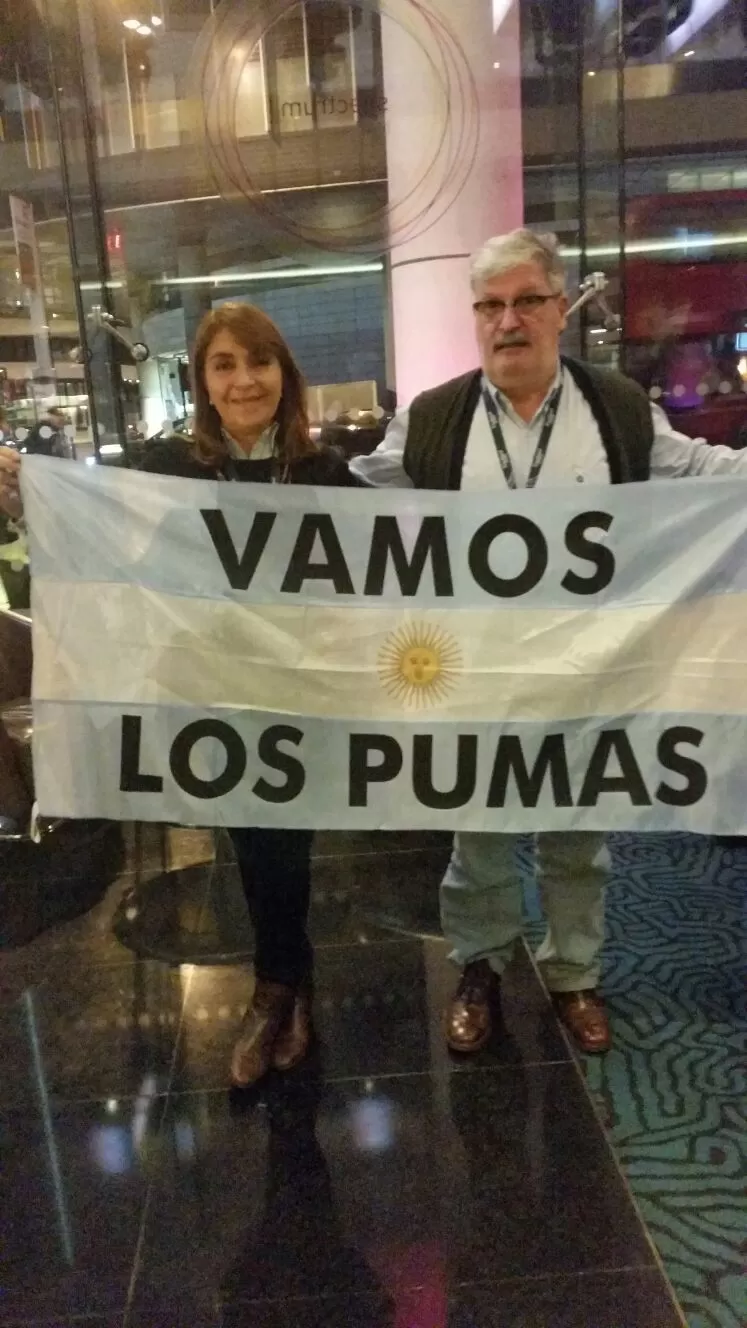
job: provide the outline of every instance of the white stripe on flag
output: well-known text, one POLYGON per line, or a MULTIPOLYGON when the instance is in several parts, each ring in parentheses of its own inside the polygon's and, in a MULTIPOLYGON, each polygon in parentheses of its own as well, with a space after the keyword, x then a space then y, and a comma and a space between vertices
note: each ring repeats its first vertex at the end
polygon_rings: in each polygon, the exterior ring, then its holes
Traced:
POLYGON ((35 700, 231 707, 321 717, 399 719, 426 716, 434 721, 465 720, 544 721, 637 713, 742 713, 747 674, 747 594, 717 596, 683 605, 653 605, 625 608, 532 609, 415 611, 383 607, 249 606, 230 602, 173 596, 126 584, 69 584, 40 581, 34 585, 35 700))

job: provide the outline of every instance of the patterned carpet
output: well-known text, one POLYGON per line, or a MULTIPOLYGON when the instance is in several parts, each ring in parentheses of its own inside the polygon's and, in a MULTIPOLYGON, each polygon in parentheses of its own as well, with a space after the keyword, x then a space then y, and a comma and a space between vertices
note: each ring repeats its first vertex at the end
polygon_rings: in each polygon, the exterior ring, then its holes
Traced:
POLYGON ((747 954, 745 923, 747 896, 747 842, 719 842, 687 835, 616 837, 612 843, 614 870, 608 898, 608 936, 604 985, 613 1021, 615 1045, 609 1057, 586 1061, 587 1080, 607 1123, 620 1160, 682 1304, 690 1328, 742 1328, 747 1321, 747 1281, 744 1274, 747 1204, 745 1200, 747 1125, 747 954))

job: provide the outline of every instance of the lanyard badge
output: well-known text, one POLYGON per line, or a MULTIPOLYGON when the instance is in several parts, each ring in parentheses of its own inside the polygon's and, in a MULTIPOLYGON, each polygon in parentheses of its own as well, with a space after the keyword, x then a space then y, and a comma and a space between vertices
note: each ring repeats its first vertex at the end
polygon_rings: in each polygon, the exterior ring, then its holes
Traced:
MULTIPOLYGON (((558 411, 562 390, 562 383, 556 387, 546 405, 541 432, 530 467, 525 488, 535 487, 544 464, 558 411)), ((507 486, 511 489, 518 489, 515 472, 506 444, 497 406, 493 397, 487 386, 483 386, 483 399, 497 454, 507 486)))

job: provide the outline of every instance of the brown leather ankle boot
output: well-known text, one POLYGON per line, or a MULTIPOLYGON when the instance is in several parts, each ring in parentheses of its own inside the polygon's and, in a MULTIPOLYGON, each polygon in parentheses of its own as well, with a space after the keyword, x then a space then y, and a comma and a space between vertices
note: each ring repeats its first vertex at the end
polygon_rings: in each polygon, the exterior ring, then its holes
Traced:
POLYGON ((294 990, 287 986, 258 979, 256 983, 253 999, 245 1016, 240 1035, 234 1047, 231 1064, 231 1080, 238 1087, 248 1087, 262 1078, 271 1067, 273 1050, 279 1031, 293 1010, 294 990))
POLYGON ((313 1034, 312 1015, 312 989, 308 985, 301 988, 296 995, 292 1010, 279 1032, 274 1044, 272 1059, 273 1068, 280 1071, 287 1071, 298 1065, 307 1055, 313 1034))

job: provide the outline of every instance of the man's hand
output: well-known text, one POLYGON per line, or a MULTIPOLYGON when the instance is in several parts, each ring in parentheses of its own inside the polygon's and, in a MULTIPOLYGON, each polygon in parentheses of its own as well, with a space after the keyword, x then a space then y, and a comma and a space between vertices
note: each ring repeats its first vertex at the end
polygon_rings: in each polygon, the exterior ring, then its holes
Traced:
POLYGON ((22 514, 22 503, 19 484, 20 476, 21 457, 14 449, 0 446, 0 510, 12 518, 19 518, 22 514))

